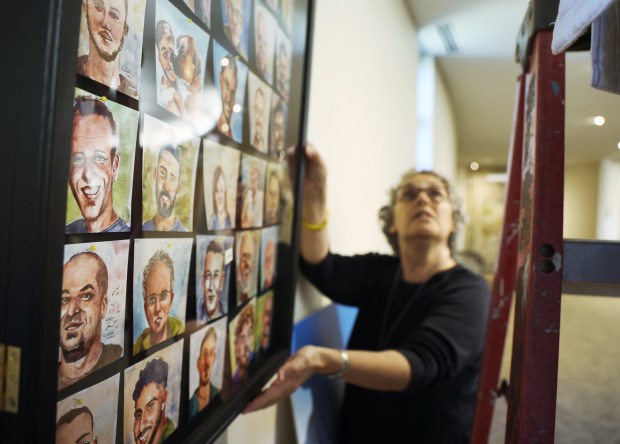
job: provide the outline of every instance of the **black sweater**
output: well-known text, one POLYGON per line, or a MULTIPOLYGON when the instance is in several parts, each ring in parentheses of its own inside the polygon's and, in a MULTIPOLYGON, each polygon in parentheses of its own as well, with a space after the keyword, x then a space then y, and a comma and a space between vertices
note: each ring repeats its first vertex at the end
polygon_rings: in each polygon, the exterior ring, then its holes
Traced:
POLYGON ((337 303, 360 307, 348 348, 372 351, 394 349, 403 354, 411 366, 412 377, 408 387, 403 392, 379 392, 347 384, 341 420, 340 443, 362 443, 384 442, 395 443, 468 443, 475 405, 478 373, 483 346, 487 311, 490 297, 488 287, 483 279, 460 265, 435 275, 424 284, 412 284, 402 281, 399 271, 399 258, 375 254, 347 257, 331 254, 321 263, 313 266, 301 260, 301 271, 317 288, 337 303))

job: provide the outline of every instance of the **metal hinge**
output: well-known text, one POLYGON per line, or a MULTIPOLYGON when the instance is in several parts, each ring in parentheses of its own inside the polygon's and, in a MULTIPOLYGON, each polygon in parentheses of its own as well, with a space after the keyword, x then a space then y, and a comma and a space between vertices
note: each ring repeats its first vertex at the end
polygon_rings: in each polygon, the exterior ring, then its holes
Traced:
POLYGON ((19 388, 20 374, 21 348, 14 346, 10 346, 0 343, 0 411, 5 411, 11 413, 17 414, 19 406, 19 388))

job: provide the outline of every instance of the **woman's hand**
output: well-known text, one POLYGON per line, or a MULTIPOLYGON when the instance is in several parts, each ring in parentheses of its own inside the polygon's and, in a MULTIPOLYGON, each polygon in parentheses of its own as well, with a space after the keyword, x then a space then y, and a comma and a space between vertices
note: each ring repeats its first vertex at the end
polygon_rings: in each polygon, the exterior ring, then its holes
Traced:
POLYGON ((276 380, 264 391, 249 403, 242 412, 247 413, 269 407, 291 394, 307 380, 317 372, 318 354, 318 347, 306 346, 301 349, 287 360, 283 366, 278 370, 276 380))
MULTIPOLYGON (((313 375, 319 373, 328 375, 336 373, 342 369, 343 363, 340 351, 335 349, 316 346, 305 346, 294 355, 279 369, 276 379, 270 386, 247 405, 243 414, 268 407, 291 394, 313 375)), ((387 392, 398 392, 406 389, 410 383, 412 376, 410 365, 408 361, 401 352, 394 350, 375 351, 347 350, 350 360, 349 369, 343 379, 348 383, 372 390, 387 392)))
MULTIPOLYGON (((329 244, 327 231, 325 228, 328 216, 326 201, 326 188, 327 170, 322 158, 312 145, 308 144, 303 149, 305 160, 305 175, 303 187, 302 212, 302 228, 300 238, 300 252, 304 259, 310 263, 316 264, 322 261, 327 255, 329 251, 329 244), (312 226, 320 228, 313 230, 312 226)), ((287 159, 290 173, 295 172, 296 158, 296 148, 290 148, 287 152, 287 159)))
POLYGON ((305 191, 314 192, 324 192, 326 187, 327 169, 323 160, 313 145, 307 144, 304 151, 306 158, 305 180, 304 185, 305 191))
MULTIPOLYGON (((303 150, 305 157, 304 201, 304 213, 318 212, 317 216, 324 216, 323 212, 326 204, 326 191, 327 169, 323 160, 316 149, 311 144, 307 144, 303 150)), ((295 172, 296 155, 296 151, 294 147, 290 147, 287 152, 287 160, 289 168, 289 172, 295 172)), ((309 214, 306 216, 313 216, 313 214, 309 214)), ((318 223, 325 219, 321 219, 318 223)))

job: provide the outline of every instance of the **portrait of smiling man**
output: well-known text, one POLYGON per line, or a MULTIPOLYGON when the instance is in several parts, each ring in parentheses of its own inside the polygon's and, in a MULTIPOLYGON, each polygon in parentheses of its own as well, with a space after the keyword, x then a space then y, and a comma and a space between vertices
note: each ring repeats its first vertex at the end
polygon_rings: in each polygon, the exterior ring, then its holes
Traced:
MULTIPOLYGON (((135 84, 126 74, 121 73, 121 53, 124 48, 124 44, 129 32, 128 20, 129 0, 82 0, 82 15, 85 20, 88 33, 88 53, 80 56, 77 63, 77 73, 99 82, 133 98, 138 98, 138 90, 135 84)), ((137 49, 137 54, 129 54, 136 60, 132 63, 123 64, 133 66, 139 71, 141 50, 137 49)), ((140 41, 142 32, 141 28, 138 33, 140 41)), ((145 13, 142 5, 141 16, 145 13)), ((82 39, 87 38, 83 34, 82 39)))
POLYGON ((228 137, 233 138, 232 125, 232 119, 235 102, 238 79, 237 63, 232 56, 227 55, 220 61, 219 80, 221 93, 222 107, 222 112, 218 120, 217 126, 219 131, 228 137))
POLYGON ((239 226, 242 228, 259 227, 263 225, 264 205, 264 197, 266 162, 253 156, 244 155, 242 159, 242 171, 241 180, 242 188, 241 211, 238 213, 239 217, 239 226))
POLYGON ((264 217, 266 225, 270 225, 277 224, 280 219, 281 183, 280 185, 281 170, 275 165, 269 164, 267 172, 268 179, 267 180, 267 185, 265 197, 265 210, 264 217))
POLYGON ((250 129, 249 133, 251 145, 257 150, 263 153, 267 153, 269 146, 269 123, 270 111, 272 100, 272 92, 271 88, 253 73, 249 73, 248 80, 248 93, 249 109, 250 129))
POLYGON ((269 10, 256 1, 254 12, 254 26, 255 64, 257 71, 268 84, 272 84, 273 78, 273 71, 276 37, 277 22, 269 10))
POLYGON ((145 114, 141 128, 141 137, 140 141, 143 149, 142 164, 142 231, 154 231, 187 232, 193 230, 193 210, 196 175, 200 141, 197 137, 186 137, 179 128, 145 114), (174 144, 166 142, 174 139, 174 144))
POLYGON ((224 31, 232 44, 243 58, 247 58, 247 39, 248 41, 247 29, 249 18, 247 14, 248 7, 247 0, 222 0, 222 7, 224 14, 223 18, 224 24, 224 31))
POLYGON ((233 357, 232 355, 234 372, 232 379, 233 385, 247 377, 248 367, 254 358, 255 314, 255 301, 251 301, 243 307, 234 323, 231 323, 231 347, 234 351, 233 357))
POLYGON ((269 292, 260 298, 260 313, 256 321, 262 320, 261 330, 258 341, 259 345, 259 349, 263 351, 267 349, 269 345, 273 312, 273 292, 269 292))
POLYGON ((211 326, 207 328, 200 344, 199 353, 196 362, 196 367, 198 374, 198 385, 190 399, 189 408, 189 412, 190 416, 194 416, 206 407, 218 394, 219 390, 212 382, 213 370, 217 357, 217 344, 218 336, 215 327, 211 326))
POLYGON ((197 249, 205 248, 202 246, 208 241, 205 252, 204 259, 204 268, 197 271, 197 276, 202 280, 203 296, 198 303, 198 309, 197 318, 202 324, 220 317, 226 313, 227 294, 223 291, 227 288, 228 272, 229 268, 225 258, 226 254, 225 238, 213 238, 200 236, 197 241, 198 245, 197 249))
POLYGON ((277 90, 283 98, 288 99, 289 95, 289 88, 291 64, 292 46, 290 41, 284 33, 280 30, 277 38, 275 62, 276 66, 276 88, 277 90))
POLYGON ((148 362, 145 367, 141 370, 132 395, 134 406, 133 436, 136 444, 155 444, 163 442, 177 428, 173 420, 167 417, 166 410, 166 404, 168 397, 168 376, 169 364, 159 357, 148 362))
POLYGON ((171 145, 167 145, 160 148, 157 159, 157 163, 153 169, 153 179, 154 183, 157 212, 152 219, 145 221, 143 225, 143 231, 169 231, 186 232, 187 230, 181 223, 174 213, 175 206, 180 189, 182 157, 180 149, 171 145))
POLYGON ((134 355, 183 332, 184 325, 182 320, 170 315, 171 308, 174 300, 174 285, 175 273, 173 260, 169 254, 162 250, 158 250, 148 261, 144 269, 142 282, 144 311, 148 325, 142 332, 135 342, 133 348, 134 355))
POLYGON ((253 115, 253 124, 252 128, 253 132, 252 144, 258 151, 265 152, 267 151, 267 145, 265 140, 263 128, 267 128, 264 126, 266 103, 265 94, 259 86, 255 91, 252 109, 253 115))
MULTIPOLYGON (((106 103, 95 97, 81 95, 74 99, 69 180, 69 187, 81 214, 82 218, 69 223, 66 228, 66 234, 105 232, 122 232, 129 231, 129 226, 118 214, 114 206, 113 186, 119 175, 121 160, 117 123, 112 113, 106 103)), ((130 110, 128 116, 136 115, 135 123, 137 126, 137 112, 130 110)), ((123 123, 133 127, 133 121, 123 123)), ((127 139, 126 143, 132 143, 127 139)))
POLYGON ((273 97, 271 121, 270 144, 270 151, 273 156, 282 158, 285 153, 285 138, 286 130, 287 108, 286 103, 280 99, 278 95, 274 93, 273 97))
POLYGON ((220 101, 213 110, 218 114, 217 127, 219 133, 239 143, 244 139, 244 131, 243 127, 246 89, 248 78, 248 66, 237 56, 222 46, 214 38, 212 47, 213 55, 213 77, 220 101))
POLYGON ((276 275, 276 262, 278 234, 278 227, 270 227, 264 229, 262 234, 261 257, 261 289, 264 290, 271 288, 274 284, 276 275))
POLYGON ((60 359, 58 375, 58 388, 62 389, 116 360, 122 356, 122 347, 117 344, 102 344, 102 321, 106 315, 108 307, 108 268, 102 258, 93 251, 85 251, 73 255, 64 265, 62 282, 60 324, 60 359))
POLYGON ((237 233, 236 242, 236 250, 237 304, 239 305, 247 301, 256 295, 257 291, 257 282, 259 261, 260 231, 256 230, 254 231, 245 231, 237 233))

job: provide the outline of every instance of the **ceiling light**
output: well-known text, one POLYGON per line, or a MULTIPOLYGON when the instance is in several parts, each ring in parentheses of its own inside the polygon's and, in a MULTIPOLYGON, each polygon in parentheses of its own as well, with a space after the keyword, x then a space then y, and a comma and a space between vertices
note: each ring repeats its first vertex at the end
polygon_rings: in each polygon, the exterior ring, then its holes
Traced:
POLYGON ((475 161, 470 163, 470 169, 473 171, 477 171, 479 168, 480 166, 477 161, 476 163, 475 161))
POLYGON ((605 123, 605 118, 602 116, 595 116, 593 120, 595 125, 599 126, 603 126, 605 123))
POLYGON ((233 112, 237 113, 241 111, 241 109, 242 109, 240 104, 235 104, 233 107, 233 112))
POLYGON ((617 145, 618 149, 620 149, 620 143, 619 141, 617 145))

